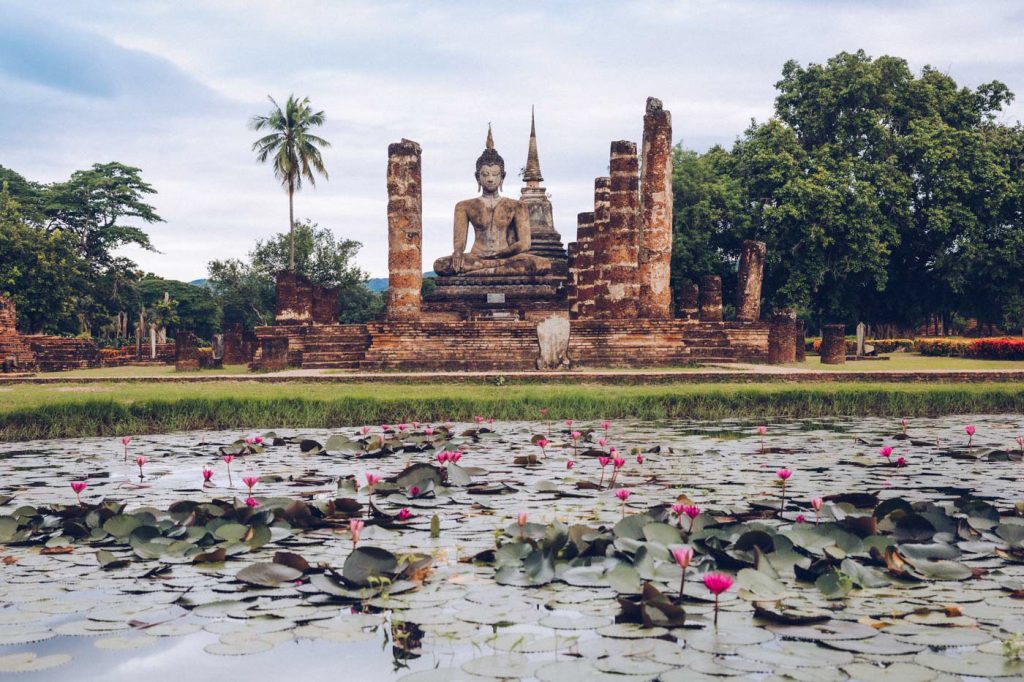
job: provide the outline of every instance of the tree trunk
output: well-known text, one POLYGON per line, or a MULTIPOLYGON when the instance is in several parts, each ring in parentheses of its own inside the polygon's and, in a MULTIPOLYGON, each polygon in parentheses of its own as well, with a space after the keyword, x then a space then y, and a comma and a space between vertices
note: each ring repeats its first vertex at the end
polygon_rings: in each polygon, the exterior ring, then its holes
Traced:
POLYGON ((294 185, 291 181, 289 184, 289 224, 290 246, 289 267, 290 271, 295 272, 295 255, 294 232, 293 198, 294 190, 294 185))

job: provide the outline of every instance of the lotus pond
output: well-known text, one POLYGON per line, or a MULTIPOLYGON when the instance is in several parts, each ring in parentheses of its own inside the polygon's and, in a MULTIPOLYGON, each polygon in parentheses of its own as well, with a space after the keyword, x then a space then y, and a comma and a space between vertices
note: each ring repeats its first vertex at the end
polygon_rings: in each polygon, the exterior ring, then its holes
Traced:
POLYGON ((193 432, 148 437, 25 442, 0 446, 4 474, 0 487, 0 672, 22 679, 139 680, 273 679, 327 673, 350 679, 466 680, 507 679, 566 680, 871 680, 991 679, 1024 676, 1024 439, 1020 415, 916 419, 906 426, 888 419, 797 420, 760 425, 744 422, 487 422, 249 433, 193 432))

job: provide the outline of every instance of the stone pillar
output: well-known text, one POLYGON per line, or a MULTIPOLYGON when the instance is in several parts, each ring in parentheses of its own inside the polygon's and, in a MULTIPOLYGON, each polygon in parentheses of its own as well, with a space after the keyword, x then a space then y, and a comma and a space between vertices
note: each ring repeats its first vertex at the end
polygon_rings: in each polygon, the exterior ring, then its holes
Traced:
POLYGON ((680 288, 678 307, 678 314, 680 319, 687 321, 695 321, 698 319, 699 297, 699 288, 697 284, 689 280, 684 280, 680 288))
POLYGON ((714 275, 706 275, 701 277, 699 296, 699 319, 703 322, 719 322, 723 321, 722 308, 722 290, 721 277, 714 275))
POLYGON ((805 321, 797 318, 795 326, 795 350, 796 362, 801 363, 805 362, 806 357, 806 344, 805 321))
POLYGON ((637 276, 639 287, 638 317, 649 319, 667 319, 672 317, 670 270, 672 243, 673 196, 672 189, 672 136, 671 113, 663 109, 662 101, 648 97, 645 116, 640 177, 640 212, 641 218, 637 276))
POLYGON ((595 214, 592 212, 578 213, 577 220, 577 230, 576 253, 573 261, 575 272, 573 276, 575 285, 575 305, 570 310, 571 317, 576 318, 585 317, 592 312, 593 304, 594 272, 594 248, 595 214))
POLYGON ((417 143, 404 139, 400 142, 389 145, 387 173, 389 244, 389 282, 387 306, 387 318, 392 319, 410 319, 419 317, 421 306, 422 269, 422 190, 421 149, 417 143))
POLYGON ((796 320, 795 311, 784 309, 774 313, 769 322, 768 351, 768 364, 784 364, 796 362, 796 349, 795 345, 796 329, 796 320))
POLYGON ((312 319, 312 292, 313 286, 308 279, 289 270, 277 272, 276 279, 276 292, 275 323, 281 325, 288 325, 309 324, 312 319))
POLYGON ((193 371, 200 369, 198 346, 197 348, 196 339, 193 333, 188 331, 179 331, 175 337, 175 367, 176 371, 193 371))
POLYGON ((749 240, 743 241, 738 270, 738 282, 736 296, 736 320, 741 321, 755 322, 760 318, 761 293, 766 247, 765 243, 749 240))
POLYGON ((594 220, 590 249, 584 252, 585 268, 581 269, 580 318, 592 319, 598 316, 598 301, 608 296, 608 282, 603 278, 611 247, 611 238, 609 230, 610 192, 611 181, 609 177, 600 177, 595 179, 594 192, 594 220))
POLYGON ((845 338, 845 325, 841 324, 826 324, 822 326, 822 341, 820 351, 820 360, 822 364, 845 364, 846 351, 845 338))
POLYGON ((638 164, 635 142, 617 141, 611 144, 610 163, 611 174, 610 183, 607 237, 604 246, 604 252, 598 272, 598 281, 595 293, 595 317, 610 319, 636 318, 639 289, 637 274, 639 251, 639 185, 638 164))

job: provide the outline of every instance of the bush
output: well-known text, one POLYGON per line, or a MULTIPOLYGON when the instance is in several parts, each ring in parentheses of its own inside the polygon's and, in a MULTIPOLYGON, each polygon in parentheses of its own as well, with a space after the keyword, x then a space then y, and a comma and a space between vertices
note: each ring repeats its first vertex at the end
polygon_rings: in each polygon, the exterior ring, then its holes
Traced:
POLYGON ((984 359, 1024 360, 1024 339, 1014 338, 990 338, 974 339, 952 338, 928 338, 916 340, 915 349, 923 355, 934 356, 960 357, 984 359))
MULTIPOLYGON (((891 353, 899 350, 904 351, 910 351, 914 349, 915 343, 914 339, 866 339, 864 344, 873 346, 876 353, 891 353)), ((820 352, 821 338, 808 340, 805 347, 806 351, 820 352)), ((852 354, 856 352, 856 339, 846 338, 846 350, 848 354, 852 354)))

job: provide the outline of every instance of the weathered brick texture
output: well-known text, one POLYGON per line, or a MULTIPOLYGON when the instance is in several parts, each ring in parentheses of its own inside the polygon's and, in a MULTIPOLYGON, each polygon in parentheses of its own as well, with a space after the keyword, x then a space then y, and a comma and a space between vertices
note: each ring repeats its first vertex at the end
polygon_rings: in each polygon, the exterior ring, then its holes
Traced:
POLYGON ((663 109, 661 100, 648 97, 644 123, 640 180, 640 238, 637 276, 639 287, 638 317, 649 319, 667 319, 672 317, 671 289, 669 280, 672 242, 672 213, 673 203, 672 180, 672 134, 671 113, 663 109))
POLYGON ((417 143, 404 139, 400 142, 389 145, 388 152, 387 179, 388 202, 389 284, 387 306, 388 319, 410 319, 418 316, 421 308, 422 266, 422 187, 421 148, 417 143))
POLYGON ((742 243, 742 247, 738 269, 738 277, 736 297, 736 319, 742 321, 757 321, 760 317, 761 293, 766 245, 762 242, 747 240, 742 243))

